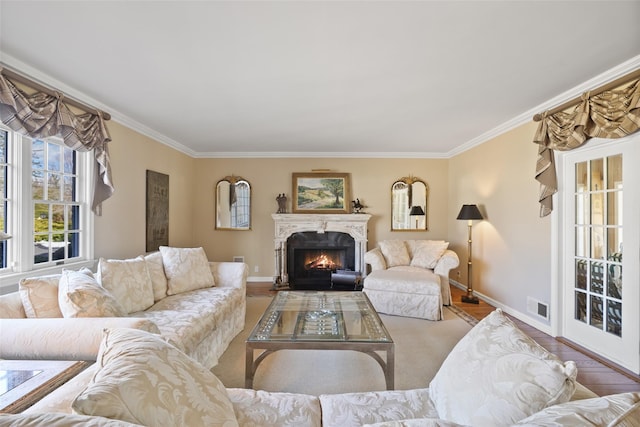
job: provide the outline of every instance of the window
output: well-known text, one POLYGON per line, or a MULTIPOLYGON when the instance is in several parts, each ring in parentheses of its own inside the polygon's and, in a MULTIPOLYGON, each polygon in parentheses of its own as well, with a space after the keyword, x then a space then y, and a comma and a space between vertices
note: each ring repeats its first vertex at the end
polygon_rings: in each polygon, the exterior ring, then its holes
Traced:
POLYGON ((0 206, 0 229, 13 237, 1 243, 0 286, 10 283, 16 283, 15 275, 38 269, 60 270, 62 266, 71 263, 90 261, 93 255, 92 238, 93 219, 91 214, 89 188, 93 171, 92 152, 77 152, 68 148, 57 138, 31 139, 0 126, 0 195, 2 202, 0 206))

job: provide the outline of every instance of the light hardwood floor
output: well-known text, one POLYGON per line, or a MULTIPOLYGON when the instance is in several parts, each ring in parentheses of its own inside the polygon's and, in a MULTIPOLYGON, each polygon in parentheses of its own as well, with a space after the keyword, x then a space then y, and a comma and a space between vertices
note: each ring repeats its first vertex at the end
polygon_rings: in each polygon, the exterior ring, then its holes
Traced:
MULTIPOLYGON (((578 367, 578 381, 585 386, 600 396, 631 391, 640 391, 640 377, 572 343, 560 338, 556 339, 536 329, 517 319, 511 317, 514 322, 525 332, 545 348, 565 361, 570 360, 575 361, 578 367)), ((483 318, 496 308, 482 301, 478 304, 461 303, 461 296, 466 292, 452 285, 451 289, 453 300, 453 304, 479 320, 483 318)), ((247 295, 274 295, 276 291, 271 290, 271 283, 255 282, 247 283, 247 295)))

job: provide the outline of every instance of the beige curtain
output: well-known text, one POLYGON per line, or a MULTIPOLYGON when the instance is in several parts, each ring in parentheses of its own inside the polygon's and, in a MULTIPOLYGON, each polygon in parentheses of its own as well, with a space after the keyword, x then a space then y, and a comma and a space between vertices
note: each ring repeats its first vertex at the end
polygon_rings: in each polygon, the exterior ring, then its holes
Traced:
POLYGON ((551 115, 544 113, 535 135, 533 143, 539 144, 538 156, 536 168, 536 180, 540 182, 540 216, 544 217, 552 212, 552 197, 557 191, 557 179, 554 160, 554 150, 567 151, 581 146, 590 138, 620 138, 630 134, 640 129, 640 80, 635 80, 622 89, 606 91, 592 96, 588 93, 583 94, 581 102, 570 112, 561 112, 551 115))
POLYGON ((107 144, 111 139, 101 114, 88 113, 75 115, 64 102, 62 95, 54 96, 40 92, 27 94, 18 88, 4 76, 0 73, 0 121, 13 130, 33 138, 42 138, 57 136, 62 138, 66 146, 78 151, 86 151, 93 150, 96 162, 96 172, 92 205, 93 212, 100 216, 102 202, 109 198, 114 192, 107 144))

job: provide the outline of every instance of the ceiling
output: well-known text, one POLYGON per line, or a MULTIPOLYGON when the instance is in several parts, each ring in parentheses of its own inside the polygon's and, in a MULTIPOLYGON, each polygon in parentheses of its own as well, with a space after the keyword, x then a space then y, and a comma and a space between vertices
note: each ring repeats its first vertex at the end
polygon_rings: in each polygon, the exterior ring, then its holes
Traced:
POLYGON ((616 68, 640 64, 640 1, 398 1, 94 1, 0 1, 0 62, 112 114, 112 119, 196 157, 265 156, 448 157, 530 118, 534 113, 566 100, 558 98, 616 68))

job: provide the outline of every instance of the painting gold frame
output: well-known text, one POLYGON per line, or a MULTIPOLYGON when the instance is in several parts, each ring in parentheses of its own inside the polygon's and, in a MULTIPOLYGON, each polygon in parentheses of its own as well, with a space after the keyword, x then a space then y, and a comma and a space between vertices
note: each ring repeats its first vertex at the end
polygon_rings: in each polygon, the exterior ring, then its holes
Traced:
POLYGON ((292 209, 293 213, 350 213, 350 177, 348 173, 344 173, 323 172, 321 173, 292 173, 292 209))

